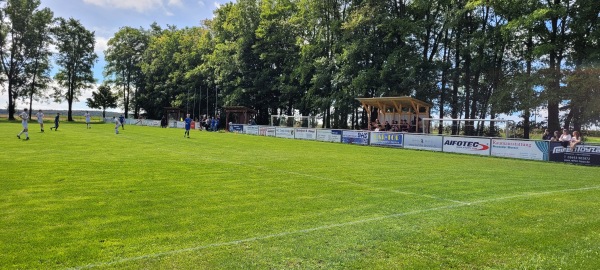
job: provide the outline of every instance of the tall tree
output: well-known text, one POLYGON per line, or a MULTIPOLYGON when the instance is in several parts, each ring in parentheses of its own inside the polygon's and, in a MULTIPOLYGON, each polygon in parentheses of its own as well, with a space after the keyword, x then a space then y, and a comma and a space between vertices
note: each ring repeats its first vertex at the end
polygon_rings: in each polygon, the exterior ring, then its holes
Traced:
POLYGON ((113 77, 114 83, 122 86, 124 90, 123 97, 123 105, 126 116, 129 112, 131 98, 130 96, 132 87, 136 88, 133 95, 135 104, 134 108, 135 118, 138 118, 139 107, 135 98, 138 89, 141 85, 135 82, 143 81, 141 69, 141 65, 143 54, 148 46, 149 38, 142 30, 129 27, 122 27, 108 42, 108 47, 105 53, 105 57, 107 64, 105 67, 105 74, 113 77))
POLYGON ((44 92, 48 87, 51 78, 49 73, 51 68, 50 59, 51 54, 49 45, 52 41, 50 33, 50 29, 53 18, 53 12, 46 8, 35 13, 31 21, 29 30, 26 37, 31 44, 25 51, 25 59, 27 59, 25 66, 25 74, 27 86, 27 91, 29 98, 29 113, 31 119, 32 109, 32 104, 34 99, 41 99, 45 98, 44 92))
POLYGON ((91 84, 95 82, 93 75, 92 68, 97 58, 95 51, 94 53, 95 38, 94 33, 86 29, 79 21, 72 18, 69 19, 59 18, 57 27, 53 29, 54 34, 56 38, 56 44, 58 52, 56 63, 61 67, 55 77, 58 83, 63 88, 56 88, 55 97, 58 100, 66 99, 68 103, 68 121, 73 121, 72 114, 72 105, 74 100, 75 102, 83 89, 90 88, 91 84))
POLYGON ((29 59, 25 52, 38 44, 32 44, 33 40, 27 39, 32 35, 28 32, 34 29, 31 25, 33 17, 39 11, 35 10, 40 6, 40 0, 7 0, 0 4, 0 44, 0 71, 2 75, 0 78, 0 82, 7 85, 6 89, 8 93, 8 106, 9 120, 14 120, 15 107, 17 99, 26 94, 26 78, 25 67, 29 59))
POLYGON ((87 98, 86 102, 88 107, 92 108, 101 109, 103 118, 105 118, 105 113, 107 108, 117 108, 117 97, 111 90, 109 85, 104 84, 99 86, 97 91, 92 92, 92 98, 87 98))

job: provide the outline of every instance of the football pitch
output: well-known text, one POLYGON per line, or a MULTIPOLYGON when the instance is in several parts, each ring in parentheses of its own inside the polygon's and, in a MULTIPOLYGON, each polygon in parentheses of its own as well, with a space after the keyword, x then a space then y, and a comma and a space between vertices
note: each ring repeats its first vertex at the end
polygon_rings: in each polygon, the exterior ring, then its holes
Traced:
POLYGON ((95 124, 88 130, 83 123, 62 123, 58 131, 50 131, 51 122, 46 122, 45 134, 40 132, 36 122, 29 122, 31 140, 16 139, 21 123, 2 120, 0 124, 0 268, 5 269, 449 269, 600 269, 600 168, 554 163, 283 139, 236 134, 192 131, 189 139, 183 137, 184 130, 128 126, 116 136, 113 124, 95 124))

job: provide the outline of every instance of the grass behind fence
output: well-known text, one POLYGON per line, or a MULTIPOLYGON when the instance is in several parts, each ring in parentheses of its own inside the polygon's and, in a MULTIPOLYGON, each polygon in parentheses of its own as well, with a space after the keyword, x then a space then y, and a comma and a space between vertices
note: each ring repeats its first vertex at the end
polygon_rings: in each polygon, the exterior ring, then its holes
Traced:
POLYGON ((38 132, 33 122, 29 141, 19 140, 15 136, 20 130, 20 124, 0 121, 1 170, 0 211, 0 268, 39 269, 97 268, 102 269, 240 269, 312 269, 316 268, 337 269, 419 269, 476 268, 597 269, 600 265, 600 176, 600 168, 552 163, 282 139, 235 134, 192 131, 191 139, 183 138, 183 130, 130 126, 116 136, 112 124, 94 124, 91 130, 80 123, 63 123, 58 131, 38 132))

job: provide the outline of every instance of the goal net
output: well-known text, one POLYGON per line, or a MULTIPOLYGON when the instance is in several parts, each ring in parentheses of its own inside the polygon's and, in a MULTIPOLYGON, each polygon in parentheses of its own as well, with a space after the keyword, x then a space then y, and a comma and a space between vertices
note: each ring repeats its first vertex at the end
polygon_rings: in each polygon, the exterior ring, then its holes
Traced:
POLYGON ((515 136, 515 124, 513 120, 497 119, 451 119, 429 118, 424 118, 422 122, 422 126, 424 133, 438 134, 471 136, 494 137, 503 137, 507 138, 515 136))

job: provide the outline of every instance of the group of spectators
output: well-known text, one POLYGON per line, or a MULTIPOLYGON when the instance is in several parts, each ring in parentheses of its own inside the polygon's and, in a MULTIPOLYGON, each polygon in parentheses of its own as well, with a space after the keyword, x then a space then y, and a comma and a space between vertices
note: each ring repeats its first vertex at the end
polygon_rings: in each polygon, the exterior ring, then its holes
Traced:
POLYGON ((573 151, 575 150, 575 146, 582 143, 582 137, 579 131, 573 131, 572 136, 567 129, 563 129, 562 134, 558 131, 553 132, 555 133, 550 133, 548 129, 546 129, 542 137, 543 140, 547 140, 553 142, 560 142, 564 148, 569 147, 573 151))
MULTIPOLYGON (((213 131, 218 131, 219 129, 219 122, 220 116, 218 115, 215 117, 209 117, 205 115, 200 120, 199 122, 200 126, 200 130, 213 131)), ((165 128, 168 126, 168 122, 166 116, 163 116, 161 120, 161 127, 165 128)), ((195 118, 194 120, 195 122, 199 119, 195 118)))
POLYGON ((404 119, 402 119, 399 121, 393 120, 391 124, 389 121, 385 121, 383 125, 377 118, 371 125, 371 130, 374 131, 380 131, 403 132, 414 132, 416 129, 416 116, 415 119, 411 122, 408 121, 404 119))

